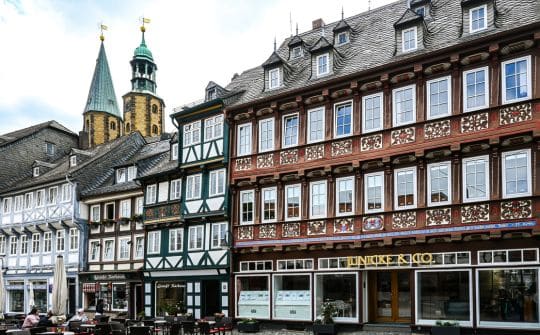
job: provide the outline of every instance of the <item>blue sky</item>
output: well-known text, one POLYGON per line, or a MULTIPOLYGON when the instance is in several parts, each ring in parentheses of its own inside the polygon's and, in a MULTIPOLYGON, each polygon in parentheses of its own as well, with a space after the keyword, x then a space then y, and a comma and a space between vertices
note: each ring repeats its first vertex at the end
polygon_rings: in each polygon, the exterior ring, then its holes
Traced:
MULTIPOLYGON (((54 0, 46 1, 0 0, 0 41, 3 45, 0 54, 0 115, 3 121, 0 125, 0 135, 5 133, 41 122, 54 119, 77 133, 82 127, 82 116, 99 47, 99 26, 102 21, 107 27, 105 45, 118 101, 130 88, 130 61, 135 47, 140 43, 140 18, 144 16, 151 19, 146 36, 147 45, 152 51, 158 67, 158 94, 166 101, 166 131, 174 131, 168 115, 176 107, 201 98, 207 83, 211 80, 223 86, 227 85, 233 74, 262 64, 272 52, 274 36, 280 44, 290 33, 290 16, 294 25, 298 23, 300 33, 311 29, 311 21, 320 18, 329 23, 340 19, 342 6, 347 17, 368 10, 368 0, 329 1, 325 0, 201 0, 197 1, 149 0, 54 0)), ((371 0, 372 9, 393 0, 371 0)))

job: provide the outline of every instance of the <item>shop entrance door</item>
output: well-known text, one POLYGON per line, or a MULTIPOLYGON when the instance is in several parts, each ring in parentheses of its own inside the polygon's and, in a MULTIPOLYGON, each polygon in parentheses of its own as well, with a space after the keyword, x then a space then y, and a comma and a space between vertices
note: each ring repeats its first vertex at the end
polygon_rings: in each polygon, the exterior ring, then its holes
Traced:
POLYGON ((220 303, 221 297, 220 286, 220 282, 216 280, 208 280, 203 282, 203 299, 204 303, 202 313, 203 311, 203 316, 212 316, 216 313, 221 312, 220 303))
POLYGON ((411 321, 411 308, 410 285, 410 271, 371 271, 369 275, 370 299, 370 319, 375 322, 392 322, 407 323, 411 321))

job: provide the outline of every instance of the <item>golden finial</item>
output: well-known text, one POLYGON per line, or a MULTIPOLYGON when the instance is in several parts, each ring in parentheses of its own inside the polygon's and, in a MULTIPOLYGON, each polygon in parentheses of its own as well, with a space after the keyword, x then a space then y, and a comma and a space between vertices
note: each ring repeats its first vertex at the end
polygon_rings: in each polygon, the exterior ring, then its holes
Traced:
POLYGON ((150 19, 148 18, 143 17, 141 18, 142 24, 140 28, 141 32, 145 33, 144 32, 146 31, 145 24, 146 24, 150 23, 150 19))
POLYGON ((106 39, 105 38, 103 32, 104 31, 108 30, 108 27, 106 25, 102 24, 100 24, 100 28, 101 32, 100 37, 99 37, 102 42, 106 39))

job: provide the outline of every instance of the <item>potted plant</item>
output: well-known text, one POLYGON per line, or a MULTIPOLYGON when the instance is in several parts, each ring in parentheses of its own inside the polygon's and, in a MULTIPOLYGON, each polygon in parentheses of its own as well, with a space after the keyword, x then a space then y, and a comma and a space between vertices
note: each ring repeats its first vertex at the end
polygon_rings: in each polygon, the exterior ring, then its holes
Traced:
POLYGON ((247 318, 249 319, 244 319, 238 322, 238 331, 241 332, 257 332, 260 330, 259 323, 258 321, 252 318, 247 318))
POLYGON ((219 313, 214 313, 214 317, 216 322, 218 322, 222 320, 225 316, 225 314, 221 312, 217 312, 219 313))
POLYGON ((455 321, 439 320, 437 320, 435 325, 431 329, 431 334, 434 335, 460 335, 460 331, 459 322, 455 321))
POLYGON ((143 311, 139 311, 141 312, 137 313, 137 317, 138 321, 139 321, 143 320, 145 316, 145 312, 143 311))
POLYGON ((317 318, 313 325, 313 330, 314 334, 332 334, 332 335, 336 334, 336 326, 334 323, 333 317, 336 315, 336 308, 332 303, 326 302, 322 304, 321 310, 321 314, 319 318, 317 318))

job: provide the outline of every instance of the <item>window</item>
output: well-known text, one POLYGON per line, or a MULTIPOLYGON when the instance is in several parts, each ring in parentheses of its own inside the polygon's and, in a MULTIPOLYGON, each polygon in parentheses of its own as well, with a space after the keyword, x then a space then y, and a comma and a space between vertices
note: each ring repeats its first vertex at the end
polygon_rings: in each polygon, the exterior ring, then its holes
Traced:
POLYGON ((327 75, 329 72, 329 54, 324 54, 316 57, 316 71, 317 77, 324 76, 322 75, 327 75))
POLYGON ((488 107, 489 96, 488 85, 488 67, 482 67, 484 68, 470 70, 463 73, 464 90, 463 97, 464 111, 468 112, 488 107))
POLYGON ((325 122, 324 107, 320 107, 312 110, 308 110, 308 140, 307 138, 308 143, 313 143, 323 141, 325 136, 325 122))
POLYGON ((447 77, 434 79, 427 82, 428 115, 428 119, 432 119, 445 116, 450 115, 451 107, 451 90, 450 86, 451 80, 450 76, 447 77))
POLYGON ((143 206, 144 198, 142 197, 137 197, 136 199, 136 203, 135 214, 138 215, 142 215, 143 213, 143 206))
POLYGON ((39 233, 34 233, 36 234, 32 234, 32 253, 34 254, 38 254, 40 251, 40 237, 39 233))
POLYGON ((38 167, 34 167, 33 170, 33 177, 38 177, 40 174, 40 168, 38 167))
MULTIPOLYGON (((241 318, 259 318, 270 319, 270 275, 253 275, 251 274, 246 276, 236 276, 236 282, 237 302, 236 317, 241 318), (258 304, 256 309, 252 307, 254 302, 258 304)), ((255 268, 255 264, 253 264, 253 268, 255 268)))
POLYGON ((127 200, 121 200, 120 203, 120 217, 125 218, 130 218, 131 216, 131 200, 129 199, 125 199, 127 200))
POLYGON ((117 170, 116 176, 117 180, 117 183, 122 183, 126 181, 126 176, 127 176, 126 172, 126 168, 120 168, 118 169, 117 170))
POLYGON ((379 212, 384 210, 384 172, 376 172, 364 175, 365 199, 365 212, 370 213, 379 212))
POLYGON ((250 272, 265 271, 269 271, 271 272, 273 268, 273 262, 270 260, 262 260, 260 261, 244 261, 240 262, 240 272, 250 272))
POLYGON ((89 261, 99 261, 100 247, 100 241, 90 241, 90 245, 89 250, 90 250, 89 261))
POLYGON ((71 155, 70 158, 70 167, 73 167, 77 165, 77 156, 75 155, 71 155))
POLYGON ((487 28, 487 7, 488 6, 484 5, 479 7, 473 8, 469 10, 470 32, 472 33, 477 32, 483 30, 487 28))
POLYGON ((17 196, 15 196, 14 207, 14 212, 21 212, 23 208, 23 196, 21 195, 17 196))
POLYGON ((511 60, 502 63, 503 70, 502 87, 503 103, 510 103, 530 99, 531 95, 532 87, 531 83, 530 56, 520 58, 511 60))
POLYGON ((210 174, 210 185, 209 196, 213 196, 222 195, 225 193, 225 169, 220 169, 222 170, 211 171, 210 174))
POLYGON ((183 234, 183 229, 181 228, 176 228, 178 229, 173 229, 169 230, 169 252, 181 252, 182 250, 183 234))
POLYGON ((276 207, 277 199, 277 190, 274 186, 270 188, 266 188, 262 189, 262 205, 263 215, 262 222, 271 222, 276 220, 276 216, 277 206, 276 207))
POLYGON ((283 117, 283 148, 294 146, 298 145, 298 136, 299 118, 297 113, 293 115, 288 115, 283 117))
POLYGON ((146 192, 146 204, 154 204, 156 201, 156 184, 151 184, 153 185, 147 185, 146 192))
POLYGON ((524 196, 531 196, 531 176, 530 153, 530 149, 524 149, 515 151, 505 152, 502 155, 503 179, 503 197, 508 198, 524 196))
POLYGON ((203 249, 203 227, 205 226, 200 225, 199 226, 195 226, 189 227, 188 245, 188 249, 191 250, 199 250, 203 249))
POLYGON ((118 249, 118 259, 128 260, 130 257, 130 238, 119 238, 118 241, 119 244, 118 249))
POLYGON ((46 142, 46 154, 50 156, 51 156, 55 155, 56 149, 56 147, 54 143, 46 142))
POLYGON ((303 55, 302 48, 301 46, 297 46, 292 49, 292 57, 293 59, 301 57, 303 55))
POLYGON ((9 198, 4 198, 3 201, 3 214, 9 214, 11 211, 12 203, 12 199, 11 197, 9 198))
POLYGON ((221 222, 223 223, 216 223, 212 224, 212 248, 220 248, 225 247, 229 244, 227 242, 228 226, 226 222, 221 222))
POLYGON ((326 216, 327 184, 327 182, 323 180, 321 181, 311 182, 310 185, 310 218, 322 218, 326 216))
POLYGON ((183 130, 184 128, 184 141, 183 146, 185 147, 196 144, 200 142, 200 121, 197 121, 192 123, 184 125, 183 130))
POLYGON ((92 205, 90 209, 90 218, 91 222, 99 222, 100 220, 100 205, 92 205))
POLYGON ((251 123, 247 123, 238 126, 238 138, 237 142, 238 148, 237 147, 238 152, 238 156, 249 155, 250 155, 252 150, 251 147, 251 140, 252 142, 251 133, 251 123))
POLYGON ((127 180, 130 181, 134 180, 136 178, 137 174, 137 167, 135 166, 129 166, 127 169, 128 173, 127 176, 127 180))
POLYGON ((311 275, 307 274, 273 274, 273 319, 301 321, 311 320, 312 315, 311 286, 311 275))
POLYGON ((114 121, 111 121, 110 124, 110 128, 111 130, 115 130, 116 129, 116 125, 114 121))
POLYGON ((58 193, 58 187, 52 187, 50 188, 49 189, 49 199, 48 203, 51 204, 55 204, 57 203, 58 193))
POLYGON ((177 160, 178 158, 178 143, 173 143, 171 147, 171 160, 177 160))
POLYGON ((358 302, 362 300, 359 298, 358 277, 357 273, 333 273, 331 274, 316 274, 314 282, 315 288, 315 314, 320 316, 323 303, 331 303, 336 309, 336 315, 333 319, 336 321, 353 322, 357 322, 359 310, 358 302))
POLYGON ((352 115, 352 101, 347 102, 335 105, 335 122, 334 137, 337 138, 352 135, 353 124, 352 115))
POLYGON ((201 179, 202 175, 200 174, 196 174, 198 175, 193 175, 187 176, 186 183, 186 200, 200 199, 201 195, 201 179))
POLYGON ((104 206, 105 210, 104 211, 104 219, 107 220, 113 220, 115 217, 115 203, 113 202, 109 203, 106 203, 104 206))
POLYGON ((394 206, 396 210, 403 209, 416 208, 416 168, 404 168, 402 169, 398 169, 394 171, 395 176, 394 181, 394 188, 395 200, 394 206))
POLYGON ((223 115, 218 115, 213 117, 212 117, 205 120, 205 141, 221 138, 223 135, 223 115))
POLYGON ((152 232, 148 232, 147 251, 148 254, 156 254, 160 253, 160 241, 161 237, 160 235, 160 231, 150 231, 152 232))
POLYGON ((286 259, 282 260, 277 260, 277 271, 290 270, 313 270, 314 266, 313 263, 313 259, 286 259))
POLYGON ((65 231, 63 230, 58 230, 56 233, 56 251, 59 252, 63 252, 65 249, 65 231))
POLYGON ((348 43, 349 41, 349 34, 346 32, 342 32, 337 35, 337 43, 338 45, 342 45, 348 43))
POLYGON ((271 89, 278 88, 280 85, 280 70, 279 68, 275 68, 268 71, 268 88, 271 89))
POLYGON ((415 11, 418 15, 422 16, 425 16, 425 8, 426 7, 422 6, 418 8, 417 7, 415 11))
POLYGON ((363 133, 366 133, 379 130, 382 130, 382 126, 383 96, 382 92, 375 94, 362 97, 363 109, 363 122, 362 129, 363 133))
POLYGON ((169 182, 167 181, 163 181, 165 182, 160 182, 158 185, 158 202, 163 202, 168 200, 169 198, 169 182))
POLYGON ((74 251, 78 249, 79 247, 79 230, 76 228, 70 228, 69 232, 70 238, 70 251, 74 251))
POLYGON ((411 85, 409 86, 403 87, 393 90, 393 102, 394 126, 399 126, 414 123, 416 119, 415 85, 411 85))
POLYGON ((240 212, 241 224, 252 224, 254 216, 254 193, 253 189, 248 191, 240 191, 240 212))
POLYGON ((274 118, 268 118, 259 121, 259 152, 264 152, 274 150, 274 118))
POLYGON ((170 199, 171 200, 176 200, 181 198, 181 179, 171 180, 170 199))
POLYGON ((26 235, 21 235, 21 239, 20 237, 21 243, 21 248, 20 253, 21 255, 25 255, 28 254, 28 236, 26 235))
POLYGON ((45 202, 45 190, 38 190, 36 193, 36 207, 39 208, 44 206, 45 202))
POLYGON ((135 254, 134 258, 137 259, 142 259, 144 256, 144 237, 142 236, 136 236, 135 239, 135 254))
POLYGON ((451 201, 451 186, 450 188, 451 180, 451 171, 450 162, 444 162, 440 163, 428 164, 428 206, 449 204, 451 201))
POLYGON ((17 253, 17 245, 18 241, 16 236, 11 236, 10 239, 10 255, 16 255, 17 253))
POLYGON ((0 235, 0 255, 2 255, 6 253, 6 237, 4 235, 0 235))
POLYGON ((43 243, 43 253, 50 253, 52 250, 52 232, 48 231, 50 232, 44 232, 43 243))
POLYGON ((70 184, 63 184, 61 188, 62 192, 62 199, 61 201, 65 203, 68 202, 70 202, 71 198, 71 188, 70 184))
POLYGON ((24 203, 24 208, 27 209, 31 209, 33 205, 33 193, 27 193, 25 194, 24 203))
POLYGON ((114 239, 110 239, 108 240, 104 240, 103 259, 104 260, 113 260, 114 258, 114 239))
POLYGON ((336 215, 348 215, 353 213, 354 209, 354 203, 353 199, 354 189, 354 177, 346 177, 342 178, 336 178, 336 192, 337 198, 336 215))
POLYGON ((489 159, 487 155, 485 156, 475 157, 463 159, 462 165, 463 179, 463 198, 464 202, 487 200, 489 199, 489 185, 488 181, 489 175, 489 159))
POLYGON ((299 220, 301 216, 301 184, 296 184, 294 185, 289 185, 285 186, 285 220, 299 220))
POLYGON ((416 50, 417 48, 417 27, 413 27, 402 31, 402 48, 403 52, 407 52, 416 50))

